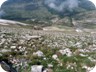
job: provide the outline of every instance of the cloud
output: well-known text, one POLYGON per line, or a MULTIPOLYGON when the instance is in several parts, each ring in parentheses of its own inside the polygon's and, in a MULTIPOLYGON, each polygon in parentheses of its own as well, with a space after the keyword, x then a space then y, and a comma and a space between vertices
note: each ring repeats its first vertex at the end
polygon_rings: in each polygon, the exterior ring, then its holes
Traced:
POLYGON ((45 0, 45 3, 48 7, 58 11, 63 11, 67 8, 70 12, 71 11, 75 8, 79 6, 78 5, 79 1, 77 0, 45 0))

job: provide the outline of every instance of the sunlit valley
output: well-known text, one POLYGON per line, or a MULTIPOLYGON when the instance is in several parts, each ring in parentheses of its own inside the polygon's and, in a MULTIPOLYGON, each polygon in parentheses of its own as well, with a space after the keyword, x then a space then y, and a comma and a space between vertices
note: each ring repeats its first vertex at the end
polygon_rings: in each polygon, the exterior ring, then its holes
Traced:
POLYGON ((0 72, 96 72, 96 13, 96 8, 95 3, 94 3, 90 0, 7 0, 3 2, 3 0, 2 1, 2 2, 0 10, 0 72))

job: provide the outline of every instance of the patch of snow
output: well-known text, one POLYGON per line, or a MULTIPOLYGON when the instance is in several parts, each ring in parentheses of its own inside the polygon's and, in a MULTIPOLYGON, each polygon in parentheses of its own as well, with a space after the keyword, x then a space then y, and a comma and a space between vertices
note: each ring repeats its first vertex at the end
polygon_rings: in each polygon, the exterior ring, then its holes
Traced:
POLYGON ((27 24, 15 21, 8 20, 0 19, 0 25, 8 25, 13 24, 22 25, 26 26, 27 24))

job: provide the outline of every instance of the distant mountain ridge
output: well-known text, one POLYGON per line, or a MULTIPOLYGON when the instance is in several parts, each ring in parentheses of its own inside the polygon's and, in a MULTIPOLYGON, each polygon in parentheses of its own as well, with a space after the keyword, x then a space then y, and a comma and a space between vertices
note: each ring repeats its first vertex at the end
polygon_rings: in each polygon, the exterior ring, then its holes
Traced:
MULTIPOLYGON (((51 22, 51 20, 57 17, 57 18, 61 18, 62 20, 62 18, 71 17, 75 19, 77 18, 78 19, 78 16, 79 16, 79 19, 81 16, 81 18, 85 16, 85 15, 83 16, 78 15, 79 14, 85 13, 86 11, 86 13, 92 11, 96 10, 95 9, 95 5, 91 2, 88 0, 76 0, 74 1, 78 1, 78 7, 73 9, 72 12, 67 9, 69 8, 63 8, 65 9, 61 12, 59 12, 55 10, 54 9, 49 7, 49 5, 45 3, 46 0, 7 0, 9 1, 7 1, 3 4, 1 8, 5 13, 1 18, 6 19, 13 20, 22 21, 26 21, 30 20, 29 21, 33 19, 36 19, 38 22, 38 20, 43 21, 51 22)), ((55 0, 54 1, 58 1, 58 3, 55 2, 54 4, 58 5, 57 6, 61 4, 65 1, 67 0, 55 0)), ((53 3, 52 1, 54 0, 47 0, 48 1, 52 4, 53 3)))

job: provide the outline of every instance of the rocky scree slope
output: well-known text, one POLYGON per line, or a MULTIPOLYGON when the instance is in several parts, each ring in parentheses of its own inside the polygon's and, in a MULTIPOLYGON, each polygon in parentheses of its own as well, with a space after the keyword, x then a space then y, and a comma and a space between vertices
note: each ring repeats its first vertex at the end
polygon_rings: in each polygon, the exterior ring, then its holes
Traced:
POLYGON ((29 29, 19 28, 2 27, 0 25, 0 59, 7 59, 11 62, 12 62, 14 67, 15 67, 17 71, 22 72, 33 72, 32 68, 36 65, 38 66, 38 64, 43 66, 43 67, 47 68, 47 70, 51 69, 52 72, 84 72, 88 72, 93 69, 94 65, 95 67, 96 59, 96 35, 86 34, 78 35, 80 34, 68 34, 61 32, 54 32, 34 31, 33 29, 33 31, 29 29))

